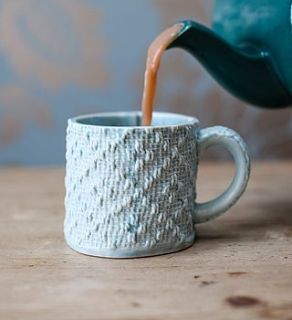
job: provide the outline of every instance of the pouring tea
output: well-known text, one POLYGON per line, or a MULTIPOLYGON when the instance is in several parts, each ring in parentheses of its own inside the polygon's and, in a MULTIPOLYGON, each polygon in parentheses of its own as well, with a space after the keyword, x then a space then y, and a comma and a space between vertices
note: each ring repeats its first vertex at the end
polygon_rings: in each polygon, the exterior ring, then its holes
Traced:
POLYGON ((169 28, 164 31, 153 41, 148 50, 146 65, 144 85, 144 89, 142 101, 142 111, 143 115, 142 124, 147 126, 151 125, 152 119, 153 106, 156 92, 158 70, 160 65, 160 61, 163 53, 168 46, 175 40, 181 30, 183 29, 184 25, 179 23, 169 28))
POLYGON ((292 0, 260 0, 256 1, 250 0, 216 0, 212 29, 193 21, 187 20, 175 24, 160 34, 149 47, 145 75, 144 91, 142 101, 143 125, 150 125, 151 121, 156 88, 157 76, 161 58, 164 51, 173 48, 181 48, 191 53, 222 86, 232 94, 252 105, 274 109, 285 107, 292 105, 292 0))
MULTIPOLYGON (((234 130, 220 126, 201 129, 198 119, 177 114, 163 113, 154 113, 152 122, 152 117, 158 70, 163 52, 168 48, 177 46, 188 50, 207 62, 222 48, 221 58, 225 58, 222 52, 227 54, 227 62, 235 63, 237 51, 202 26, 190 21, 186 21, 174 25, 160 34, 150 46, 146 65, 144 91, 142 102, 142 118, 140 112, 124 112, 87 115, 69 119, 66 138, 66 185, 64 233, 66 241, 71 248, 79 252, 90 255, 114 258, 128 258, 149 256, 173 252, 192 246, 196 236, 195 225, 217 218, 235 204, 244 192, 248 182, 250 170, 250 161, 244 141, 234 130), (196 197, 196 181, 200 156, 204 150, 216 145, 225 148, 232 155, 236 165, 235 175, 227 190, 214 199, 203 203, 198 203, 196 197), (204 50, 212 54, 205 59, 204 50), (203 51, 198 50, 201 45, 203 51)), ((214 63, 214 71, 227 83, 232 82, 219 64, 214 63)), ((266 68, 265 62, 259 62, 266 68)))

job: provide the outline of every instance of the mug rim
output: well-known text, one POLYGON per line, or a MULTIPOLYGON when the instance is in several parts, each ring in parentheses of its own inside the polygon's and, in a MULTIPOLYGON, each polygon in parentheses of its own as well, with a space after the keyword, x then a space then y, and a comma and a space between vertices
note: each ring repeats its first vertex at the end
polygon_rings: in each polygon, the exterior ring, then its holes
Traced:
POLYGON ((178 113, 155 111, 153 113, 153 118, 156 117, 161 118, 165 117, 170 118, 178 118, 178 123, 146 126, 138 125, 131 126, 131 125, 126 126, 122 126, 106 125, 85 123, 79 122, 81 120, 94 118, 98 117, 117 116, 115 117, 138 116, 142 116, 142 111, 134 111, 128 110, 130 111, 114 111, 94 113, 81 115, 73 117, 68 119, 68 123, 72 123, 81 127, 100 128, 123 129, 127 128, 140 129, 150 128, 152 129, 157 128, 161 128, 182 127, 188 125, 194 125, 199 124, 199 120, 195 117, 183 114, 178 113))

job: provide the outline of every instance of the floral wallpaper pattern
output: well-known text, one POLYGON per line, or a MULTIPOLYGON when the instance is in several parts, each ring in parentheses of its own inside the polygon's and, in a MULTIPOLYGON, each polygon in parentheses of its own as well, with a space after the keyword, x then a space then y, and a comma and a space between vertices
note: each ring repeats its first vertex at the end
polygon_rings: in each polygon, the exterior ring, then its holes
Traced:
MULTIPOLYGON (((194 19, 206 24, 210 24, 212 9, 212 0, 125 0, 121 1, 105 0, 0 0, 0 164, 64 164, 65 132, 66 122, 69 117, 86 113, 120 110, 139 110, 143 84, 143 76, 147 47, 153 38, 164 28, 181 19, 194 19)), ((161 66, 157 100, 158 110, 181 112, 199 117, 203 127, 218 124, 229 126, 239 131, 246 140, 252 157, 272 159, 292 156, 292 125, 290 108, 275 112, 250 107, 232 97, 220 87, 195 60, 186 53, 178 49, 166 52, 161 66)), ((224 158, 227 156, 215 150, 208 156, 224 158)))

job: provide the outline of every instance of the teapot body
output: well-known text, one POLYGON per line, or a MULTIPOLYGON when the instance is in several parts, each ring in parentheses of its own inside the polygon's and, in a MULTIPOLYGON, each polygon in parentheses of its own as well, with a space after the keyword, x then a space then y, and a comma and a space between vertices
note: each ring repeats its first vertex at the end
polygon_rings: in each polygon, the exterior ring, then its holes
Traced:
POLYGON ((253 47, 269 53, 277 70, 279 78, 282 80, 288 90, 292 93, 292 0, 216 0, 213 17, 213 30, 227 41, 233 45, 251 50, 253 47))

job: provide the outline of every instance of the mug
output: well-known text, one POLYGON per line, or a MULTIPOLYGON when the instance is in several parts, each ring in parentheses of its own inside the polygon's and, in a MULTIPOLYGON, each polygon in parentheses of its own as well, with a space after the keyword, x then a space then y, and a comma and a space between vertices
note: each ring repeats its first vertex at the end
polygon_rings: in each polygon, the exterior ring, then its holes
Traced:
POLYGON ((158 255, 177 251, 191 246, 195 238, 195 224, 202 223, 215 218, 234 205, 245 190, 249 177, 250 163, 245 144, 240 136, 231 129, 219 126, 200 130, 198 119, 192 117, 178 114, 154 112, 152 126, 141 126, 141 112, 116 112, 81 116, 68 120, 66 143, 66 194, 65 201, 66 213, 64 225, 65 238, 68 245, 78 252, 95 256, 115 258, 125 258, 158 255), (218 144, 227 149, 233 157, 236 164, 236 174, 228 189, 216 199, 203 203, 196 203, 196 180, 200 155, 205 149, 218 144))

